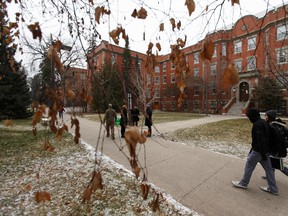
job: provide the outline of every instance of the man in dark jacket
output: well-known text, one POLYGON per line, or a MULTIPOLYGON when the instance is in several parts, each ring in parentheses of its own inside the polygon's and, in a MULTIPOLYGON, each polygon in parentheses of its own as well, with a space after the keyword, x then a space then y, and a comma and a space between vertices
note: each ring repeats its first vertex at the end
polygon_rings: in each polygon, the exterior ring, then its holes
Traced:
POLYGON ((147 105, 146 111, 145 114, 145 126, 149 127, 148 128, 148 133, 147 137, 151 137, 152 135, 152 108, 151 110, 150 105, 147 105))
POLYGON ((248 155, 247 161, 245 167, 244 175, 240 181, 232 181, 232 184, 236 187, 246 189, 250 181, 253 172, 258 162, 262 165, 266 173, 268 185, 268 187, 260 186, 261 190, 268 192, 275 195, 278 195, 278 190, 275 179, 275 175, 273 170, 269 156, 269 125, 265 120, 260 118, 260 114, 258 110, 254 109, 251 109, 247 111, 246 115, 249 119, 252 124, 253 122, 252 133, 252 147, 248 155))

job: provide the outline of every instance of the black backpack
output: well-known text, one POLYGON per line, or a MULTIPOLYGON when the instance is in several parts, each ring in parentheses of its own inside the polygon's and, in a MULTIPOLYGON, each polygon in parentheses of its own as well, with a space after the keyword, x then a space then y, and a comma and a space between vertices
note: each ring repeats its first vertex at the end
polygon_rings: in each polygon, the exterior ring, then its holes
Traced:
POLYGON ((270 131, 269 136, 269 143, 270 153, 275 156, 281 157, 285 157, 287 156, 287 152, 286 148, 288 147, 288 131, 284 124, 280 124, 277 122, 273 122, 270 124, 269 131, 270 131))

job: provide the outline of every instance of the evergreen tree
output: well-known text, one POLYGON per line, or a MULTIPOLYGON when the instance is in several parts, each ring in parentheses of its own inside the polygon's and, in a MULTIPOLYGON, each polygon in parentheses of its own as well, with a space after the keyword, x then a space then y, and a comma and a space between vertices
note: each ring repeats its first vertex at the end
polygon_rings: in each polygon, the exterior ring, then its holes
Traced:
POLYGON ((258 104, 258 108, 263 111, 266 111, 272 109, 278 109, 281 104, 284 96, 281 87, 277 82, 276 80, 271 77, 263 77, 265 78, 260 78, 258 84, 254 89, 252 93, 253 94, 252 101, 258 104))
MULTIPOLYGON (((0 89, 0 116, 11 118, 25 118, 31 114, 27 108, 31 105, 30 93, 25 73, 23 69, 21 71, 21 64, 15 61, 15 47, 11 44, 13 40, 9 34, 0 34, 0 89)), ((3 28, 10 29, 6 25, 7 23, 2 16, 1 12, 0 10, 0 15, 1 23, 0 32, 3 32, 3 28)))
POLYGON ((123 75, 122 79, 121 79, 124 92, 125 96, 125 97, 126 102, 128 98, 127 94, 132 92, 133 90, 130 78, 132 69, 132 59, 129 47, 129 38, 127 37, 125 41, 125 47, 123 53, 123 62, 122 69, 123 75))
POLYGON ((106 61, 105 59, 105 62, 101 70, 95 74, 94 73, 94 78, 92 86, 93 86, 93 102, 94 100, 93 109, 95 110, 99 110, 102 112, 106 110, 109 103, 112 103, 117 112, 118 111, 119 111, 121 106, 123 102, 123 90, 119 79, 118 72, 116 65, 112 65, 111 61, 106 61))

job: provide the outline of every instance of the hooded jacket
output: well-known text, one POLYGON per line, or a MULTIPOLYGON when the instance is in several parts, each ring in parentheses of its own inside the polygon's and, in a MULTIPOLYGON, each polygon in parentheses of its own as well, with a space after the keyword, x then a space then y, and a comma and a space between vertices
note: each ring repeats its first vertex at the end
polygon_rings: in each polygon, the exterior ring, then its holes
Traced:
POLYGON ((253 150, 260 153, 262 157, 262 159, 266 159, 266 154, 269 153, 269 126, 267 122, 263 119, 260 118, 260 114, 258 110, 254 109, 250 109, 246 114, 246 115, 249 119, 251 123, 253 123, 252 129, 251 134, 252 132, 252 146, 251 150, 253 150))

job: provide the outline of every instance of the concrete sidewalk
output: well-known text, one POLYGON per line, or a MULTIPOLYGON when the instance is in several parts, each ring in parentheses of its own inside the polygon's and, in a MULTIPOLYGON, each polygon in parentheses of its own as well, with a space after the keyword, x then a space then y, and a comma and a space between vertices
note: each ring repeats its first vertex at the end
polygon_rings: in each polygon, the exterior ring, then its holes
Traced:
MULTIPOLYGON (((277 196, 266 193, 260 190, 260 186, 266 186, 268 182, 260 177, 265 173, 260 164, 256 167, 247 190, 236 188, 232 186, 231 180, 240 180, 243 174, 245 164, 245 160, 238 159, 230 156, 224 155, 166 140, 156 135, 155 129, 152 137, 147 139, 146 145, 146 161, 148 173, 148 181, 154 184, 170 195, 177 201, 183 205, 201 214, 208 216, 242 216, 267 215, 280 216, 288 214, 288 177, 276 170, 276 178, 280 195, 277 196)), ((159 132, 167 132, 181 128, 190 127, 197 125, 236 117, 230 116, 212 116, 199 119, 191 120, 155 125, 159 132)), ((83 118, 79 117, 81 138, 95 148, 98 139, 100 124, 83 118)), ((105 140, 103 153, 115 161, 131 170, 130 164, 126 157, 118 148, 112 140, 105 137, 105 140)), ((120 128, 115 127, 116 133, 116 142, 120 145, 125 145, 125 140, 120 138, 120 128)), ((143 165, 144 158, 140 156, 140 160, 143 165)), ((127 147, 123 151, 128 155, 127 147)), ((139 155, 143 155, 143 148, 142 148, 139 155)), ((65 113, 65 119, 70 117, 65 113)), ((105 135, 102 130, 101 137, 105 135)))

